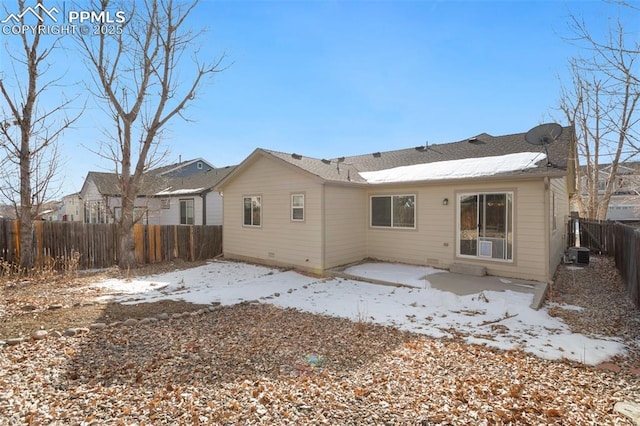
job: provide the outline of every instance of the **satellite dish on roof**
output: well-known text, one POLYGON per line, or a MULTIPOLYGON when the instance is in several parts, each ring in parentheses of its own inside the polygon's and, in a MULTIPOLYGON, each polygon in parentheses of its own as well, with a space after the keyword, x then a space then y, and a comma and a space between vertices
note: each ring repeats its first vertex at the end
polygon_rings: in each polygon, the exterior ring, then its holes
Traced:
POLYGON ((525 140, 529 143, 533 145, 541 145, 545 146, 555 141, 561 134, 563 129, 561 125, 556 123, 545 123, 537 126, 531 129, 527 132, 525 136, 525 140))
POLYGON ((547 166, 553 166, 550 160, 547 146, 556 140, 561 134, 563 129, 561 125, 556 123, 546 123, 537 126, 529 130, 525 135, 525 141, 530 144, 544 147, 547 159, 547 166))

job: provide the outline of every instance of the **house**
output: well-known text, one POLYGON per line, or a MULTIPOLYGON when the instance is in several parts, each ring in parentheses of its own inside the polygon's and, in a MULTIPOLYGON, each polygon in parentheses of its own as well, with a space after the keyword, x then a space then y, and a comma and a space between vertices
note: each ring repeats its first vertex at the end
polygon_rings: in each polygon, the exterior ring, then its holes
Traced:
POLYGON ((62 199, 62 204, 60 212, 60 216, 59 220, 64 221, 68 221, 72 222, 75 221, 84 222, 84 207, 79 193, 74 193, 66 195, 62 199))
POLYGON ((60 214, 62 207, 62 203, 58 201, 49 201, 39 206, 38 213, 35 217, 35 220, 52 221, 56 221, 60 220, 60 214))
MULTIPOLYGON (((618 165, 615 177, 613 192, 610 199, 607 212, 606 219, 621 222, 640 222, 640 162, 621 162, 618 165)), ((606 184, 610 177, 612 168, 611 164, 598 164, 598 193, 599 197, 605 193, 606 184)), ((587 166, 581 166, 581 180, 582 196, 587 198, 587 180, 586 176, 587 170, 587 166)), ((573 210, 578 210, 576 205, 573 210)))
POLYGON ((4 205, 0 205, 0 219, 15 220, 16 218, 16 207, 13 205, 6 205, 2 204, 4 205))
POLYGON ((485 133, 463 141, 348 157, 321 159, 257 148, 214 188, 224 193, 224 227, 223 244, 225 257, 273 265, 293 267, 317 273, 368 258, 445 268, 455 263, 485 267, 488 274, 549 282, 565 251, 565 225, 569 212, 569 198, 575 189, 573 163, 568 161, 574 130, 567 126, 554 142, 545 146, 531 145, 525 141, 525 133, 494 137, 485 133))
MULTIPOLYGON (((199 158, 151 170, 144 175, 138 197, 135 201, 134 214, 140 217, 139 223, 167 225, 174 224, 197 225, 222 225, 222 196, 211 189, 234 168, 232 167, 216 168, 204 160, 199 158)), ((114 173, 92 172, 88 173, 80 193, 83 204, 84 219, 86 223, 112 223, 119 219, 121 212, 121 200, 118 176, 114 173)))

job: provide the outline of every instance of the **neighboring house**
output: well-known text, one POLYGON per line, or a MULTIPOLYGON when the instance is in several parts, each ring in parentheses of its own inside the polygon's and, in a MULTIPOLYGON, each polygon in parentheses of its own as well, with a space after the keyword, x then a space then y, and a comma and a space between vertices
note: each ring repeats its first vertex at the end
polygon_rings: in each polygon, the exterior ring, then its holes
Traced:
POLYGON ((71 222, 75 221, 84 222, 84 206, 79 193, 74 193, 64 196, 62 199, 62 206, 60 212, 60 216, 58 220, 71 222))
POLYGON ((443 268, 459 263, 485 266, 488 274, 550 282, 565 250, 566 222, 569 212, 569 197, 575 189, 575 173, 568 159, 570 142, 574 137, 574 130, 567 126, 557 140, 548 146, 548 159, 544 148, 525 143, 524 133, 497 137, 484 134, 459 142, 331 159, 319 159, 258 148, 214 188, 224 193, 224 225, 223 244, 225 257, 274 265, 294 267, 320 273, 328 269, 370 258, 443 268))
MULTIPOLYGON (((640 222, 640 162, 629 162, 627 163, 619 163, 617 169, 614 190, 609 203, 606 219, 615 221, 626 222, 640 222)), ((598 180, 598 194, 604 194, 607 180, 611 174, 611 164, 603 164, 599 165, 598 180)), ((586 197, 586 166, 581 166, 582 195, 586 197)))
MULTIPOLYGON (((134 214, 140 217, 139 223, 167 225, 179 224, 192 225, 222 225, 222 196, 211 189, 234 168, 232 167, 216 168, 204 160, 196 159, 148 171, 144 176, 139 194, 136 200, 134 214)), ((121 212, 121 200, 118 177, 113 173, 89 172, 80 194, 84 207, 84 218, 86 223, 112 223, 119 219, 121 212)))
POLYGON ((35 217, 35 220, 50 221, 56 221, 60 220, 60 214, 62 206, 62 203, 58 201, 49 201, 39 206, 38 213, 35 217))
POLYGON ((0 219, 15 220, 16 218, 16 213, 15 206, 11 205, 0 205, 0 219))

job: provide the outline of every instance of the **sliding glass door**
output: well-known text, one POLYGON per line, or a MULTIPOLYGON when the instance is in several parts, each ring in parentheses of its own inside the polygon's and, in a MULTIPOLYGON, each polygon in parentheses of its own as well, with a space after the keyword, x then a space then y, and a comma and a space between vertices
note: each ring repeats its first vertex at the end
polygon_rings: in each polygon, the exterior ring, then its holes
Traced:
POLYGON ((508 261, 513 259, 513 193, 508 192, 504 193, 477 193, 459 194, 458 199, 458 255, 508 261))

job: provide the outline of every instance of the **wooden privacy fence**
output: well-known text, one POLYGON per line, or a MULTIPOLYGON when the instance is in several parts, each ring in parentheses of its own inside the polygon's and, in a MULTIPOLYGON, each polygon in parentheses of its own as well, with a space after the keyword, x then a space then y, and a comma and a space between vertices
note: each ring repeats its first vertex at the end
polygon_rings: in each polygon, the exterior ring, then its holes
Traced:
MULTIPOLYGON (((56 222, 36 221, 34 228, 34 250, 36 264, 52 266, 60 270, 71 262, 76 262, 78 269, 106 268, 117 264, 118 256, 117 224, 88 224, 77 222, 56 222)), ((135 258, 139 264, 158 263, 178 258, 188 261, 202 260, 212 258, 222 253, 222 226, 166 225, 134 225, 135 258)), ((0 219, 0 258, 11 263, 18 261, 20 253, 19 238, 19 221, 0 219)))
MULTIPOLYGON (((569 223, 569 234, 571 234, 577 220, 579 231, 579 242, 581 247, 587 247, 592 251, 614 257, 616 267, 620 273, 626 285, 627 293, 636 306, 640 307, 640 229, 616 222, 606 221, 593 221, 581 219, 571 219, 569 223)), ((575 245, 576 241, 570 239, 569 245, 575 245)))

